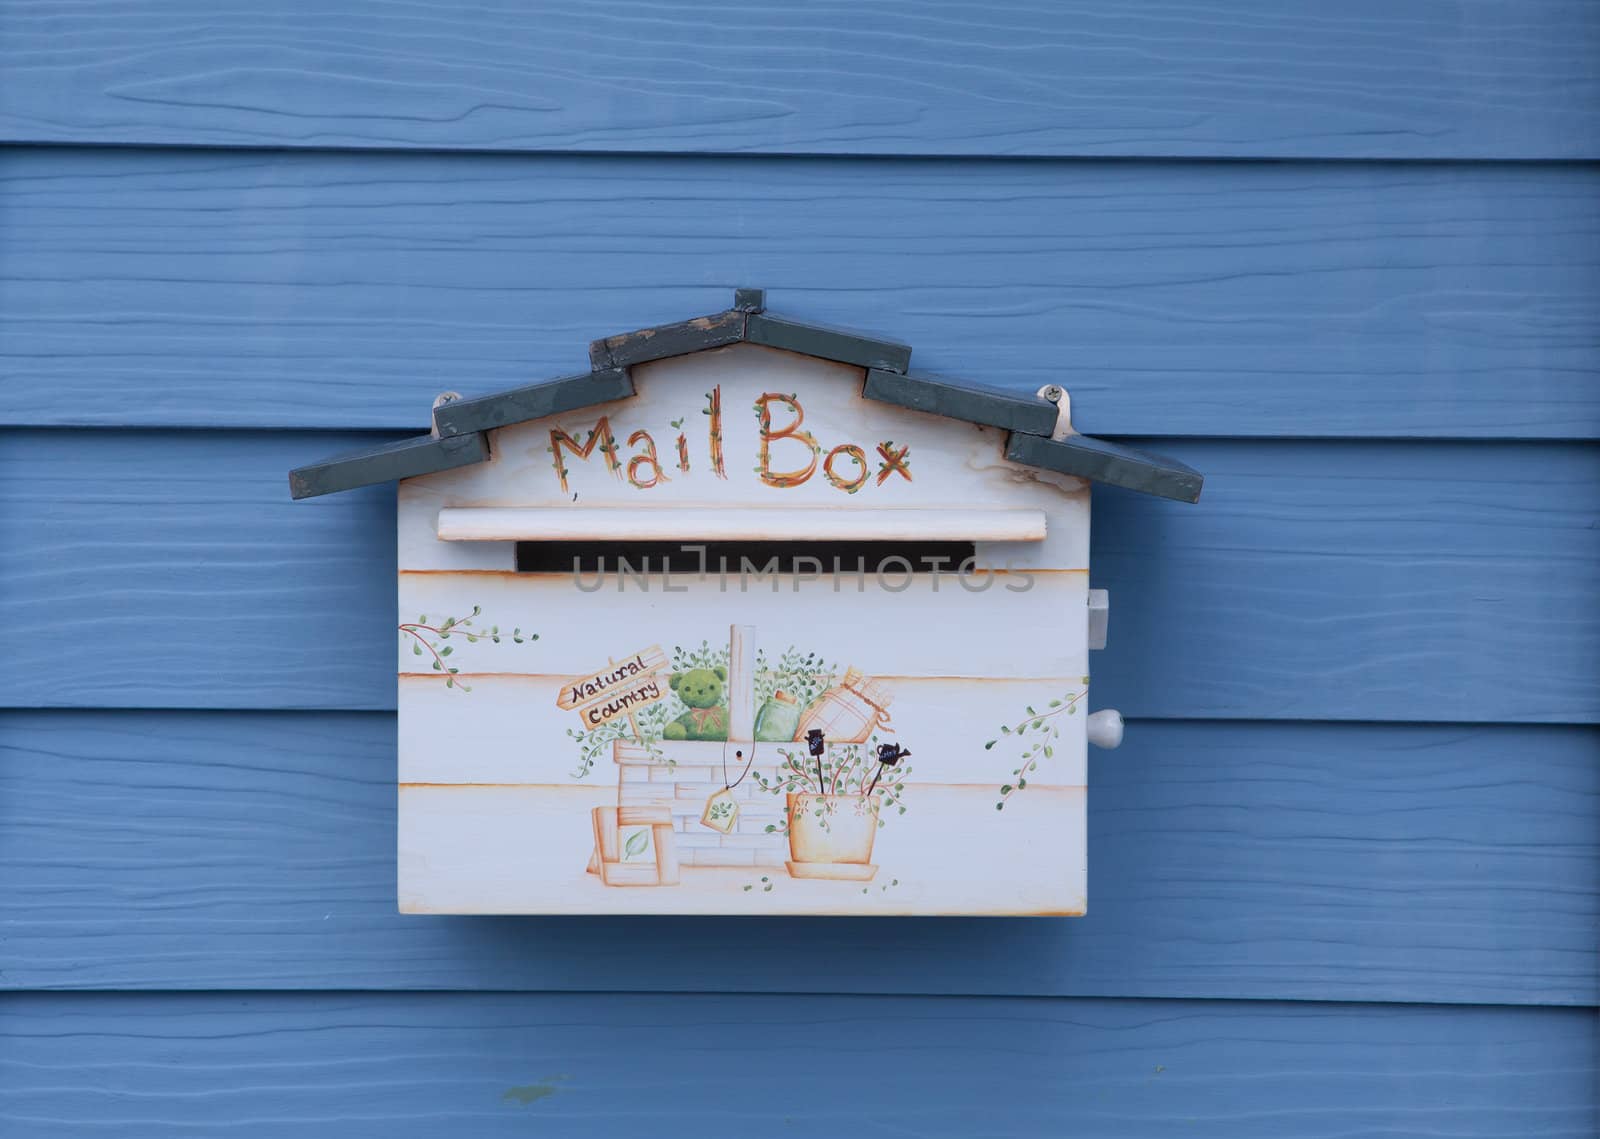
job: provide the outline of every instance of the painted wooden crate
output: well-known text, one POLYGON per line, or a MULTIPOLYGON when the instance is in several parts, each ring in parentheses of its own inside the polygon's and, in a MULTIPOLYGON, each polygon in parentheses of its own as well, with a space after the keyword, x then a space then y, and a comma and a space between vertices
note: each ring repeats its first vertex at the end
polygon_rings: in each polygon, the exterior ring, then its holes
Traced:
POLYGON ((1089 713, 1089 647, 1103 637, 1104 602, 1088 589, 1089 479, 1193 501, 1201 478, 1181 465, 1073 434, 1065 392, 1047 383, 1034 399, 908 374, 908 347, 768 316, 759 292, 741 289, 730 312, 595 342, 589 373, 480 399, 441 398, 430 436, 293 472, 297 497, 399 478, 399 905, 417 913, 1083 914, 1087 906, 1085 742, 1120 739, 1116 712, 1089 713))

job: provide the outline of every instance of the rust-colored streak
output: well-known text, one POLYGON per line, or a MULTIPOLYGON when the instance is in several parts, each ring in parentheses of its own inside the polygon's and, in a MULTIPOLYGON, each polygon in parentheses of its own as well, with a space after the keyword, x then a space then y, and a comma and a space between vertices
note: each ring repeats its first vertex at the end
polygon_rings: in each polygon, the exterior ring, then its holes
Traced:
POLYGON ((716 477, 723 479, 727 478, 724 462, 722 426, 721 391, 719 384, 707 394, 708 406, 704 413, 709 417, 708 434, 708 444, 713 472, 716 477))
POLYGON ((760 427, 758 462, 757 474, 763 483, 776 488, 790 488, 805 483, 816 470, 821 454, 821 447, 813 435, 802 429, 804 410, 796 398, 781 393, 765 392, 757 399, 755 404, 760 427), (783 473, 771 470, 771 443, 791 438, 806 446, 809 452, 809 462, 805 467, 783 473), (793 420, 781 430, 774 431, 771 410, 773 400, 785 404, 793 414, 793 420))
POLYGON ((643 450, 630 458, 626 470, 628 480, 636 489, 650 489, 662 482, 668 481, 659 461, 653 437, 644 429, 634 430, 628 439, 628 446, 633 447, 643 446, 643 450), (639 476, 639 468, 646 465, 650 466, 651 473, 648 478, 639 476))
MULTIPOLYGON (((399 789, 430 789, 453 790, 488 789, 530 789, 553 790, 591 790, 587 786, 571 783, 476 782, 455 783, 437 782, 402 782, 397 783, 399 789)), ((605 793, 606 788, 600 788, 601 793, 605 793)))
MULTIPOLYGON (((455 568, 451 569, 402 568, 397 571, 400 576, 434 576, 439 577, 462 576, 495 577, 520 580, 529 579, 558 579, 572 576, 566 572, 553 572, 541 573, 504 569, 455 568)), ((995 576, 1087 575, 1088 568, 1029 568, 1012 570, 997 568, 985 568, 983 572, 995 576)), ((825 580, 829 575, 824 574, 819 580, 825 580)), ((675 579, 684 575, 675 574, 675 579)))
MULTIPOLYGON (((603 794, 610 790, 598 784, 523 782, 402 782, 396 783, 399 789, 431 789, 454 790, 489 789, 523 789, 583 791, 596 790, 603 794)), ((994 792, 993 782, 978 783, 912 782, 905 784, 911 788, 923 787, 966 791, 987 796, 994 792)), ((1052 791, 1086 791, 1086 784, 1050 784, 1029 782, 1029 790, 1052 791)))
POLYGON ((909 466, 909 446, 903 446, 897 449, 893 447, 891 442, 886 442, 877 445, 877 452, 883 460, 875 484, 881 486, 893 473, 900 473, 908 482, 913 481, 909 466))
POLYGON ((854 444, 842 444, 830 450, 823 464, 824 474, 831 485, 850 494, 856 493, 868 480, 870 472, 867 459, 862 449, 854 444), (841 456, 855 464, 855 473, 848 477, 840 475, 835 469, 835 464, 841 456))
POLYGON ((603 459, 614 476, 620 472, 620 461, 617 456, 617 447, 610 428, 608 417, 601 416, 581 446, 564 430, 558 427, 550 430, 550 449, 561 489, 565 493, 570 491, 567 480, 568 471, 563 462, 561 453, 563 446, 570 450, 576 459, 588 461, 598 443, 603 459))
MULTIPOLYGON (((966 676, 949 674, 931 675, 900 675, 885 673, 874 673, 874 679, 916 684, 934 682, 958 682, 964 685, 1012 685, 1022 683, 1048 684, 1055 683, 1079 683, 1081 675, 1062 676, 1015 675, 1002 677, 990 676, 966 676)), ((462 671, 456 675, 464 679, 514 679, 565 684, 569 678, 568 674, 559 674, 485 671, 481 672, 462 671)), ((397 675, 402 679, 438 679, 438 672, 400 670, 397 675)))

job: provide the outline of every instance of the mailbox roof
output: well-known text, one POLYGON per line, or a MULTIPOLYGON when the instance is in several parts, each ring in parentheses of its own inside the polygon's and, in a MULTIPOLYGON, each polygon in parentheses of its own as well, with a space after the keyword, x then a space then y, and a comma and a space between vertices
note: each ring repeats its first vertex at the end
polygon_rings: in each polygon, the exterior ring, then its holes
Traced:
POLYGON ((767 313, 762 289, 737 289, 733 308, 721 313, 615 335, 589 344, 590 371, 471 399, 453 399, 435 406, 431 434, 301 467, 290 473, 291 494, 298 499, 442 471, 488 458, 487 431, 634 395, 629 369, 634 365, 742 342, 758 344, 865 368, 864 398, 1007 430, 1007 459, 1157 496, 1192 502, 1198 499, 1204 477, 1180 462, 1078 434, 1052 439, 1058 416, 1055 404, 1040 397, 1000 392, 960 380, 909 373, 910 346, 860 333, 805 323, 767 313))

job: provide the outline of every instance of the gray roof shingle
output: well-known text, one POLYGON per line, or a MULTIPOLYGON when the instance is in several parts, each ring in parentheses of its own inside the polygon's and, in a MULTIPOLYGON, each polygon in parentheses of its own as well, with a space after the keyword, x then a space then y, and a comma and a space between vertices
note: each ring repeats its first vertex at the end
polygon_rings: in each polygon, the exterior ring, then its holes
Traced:
POLYGON ((487 436, 481 433, 436 437, 428 435, 402 440, 359 452, 337 456, 293 470, 289 475, 291 495, 296 500, 428 474, 481 462, 490 457, 487 436))
POLYGON ((633 365, 742 342, 758 344, 865 368, 863 397, 913 410, 1008 430, 1006 457, 1013 461, 1185 502, 1197 501, 1204 478, 1181 462, 1079 434, 1051 440, 1057 418, 1056 405, 1037 396, 1001 392, 947 378, 908 374, 911 349, 906 345, 853 332, 805 323, 767 313, 762 289, 736 289, 733 309, 704 317, 632 331, 590 343, 590 372, 539 382, 488 396, 443 403, 434 409, 434 434, 312 464, 290 473, 291 494, 298 499, 437 472, 485 460, 489 454, 486 431, 632 396, 635 390, 628 370, 633 365))

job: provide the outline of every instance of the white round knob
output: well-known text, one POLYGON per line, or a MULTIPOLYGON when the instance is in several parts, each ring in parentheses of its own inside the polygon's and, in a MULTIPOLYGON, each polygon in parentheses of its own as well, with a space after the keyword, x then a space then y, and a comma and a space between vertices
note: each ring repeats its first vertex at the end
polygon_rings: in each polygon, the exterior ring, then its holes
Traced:
POLYGON ((1119 711, 1112 709, 1103 709, 1089 715, 1087 719, 1087 738, 1090 743, 1105 749, 1114 749, 1122 743, 1124 734, 1124 720, 1119 711))

